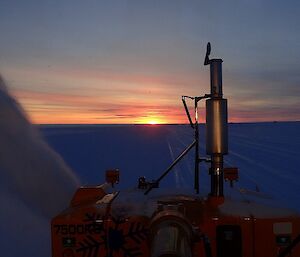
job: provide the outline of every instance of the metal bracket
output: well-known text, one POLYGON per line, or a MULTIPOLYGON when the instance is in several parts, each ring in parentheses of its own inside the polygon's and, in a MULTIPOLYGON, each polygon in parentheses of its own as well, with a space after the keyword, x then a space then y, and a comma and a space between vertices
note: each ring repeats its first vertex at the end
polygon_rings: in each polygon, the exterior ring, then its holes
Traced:
POLYGON ((211 159, 207 158, 199 158, 198 161, 200 162, 204 162, 211 163, 211 159))
POLYGON ((190 97, 186 96, 182 96, 182 100, 187 116, 191 127, 194 129, 194 125, 191 118, 188 107, 186 103, 185 98, 188 98, 193 99, 190 97))

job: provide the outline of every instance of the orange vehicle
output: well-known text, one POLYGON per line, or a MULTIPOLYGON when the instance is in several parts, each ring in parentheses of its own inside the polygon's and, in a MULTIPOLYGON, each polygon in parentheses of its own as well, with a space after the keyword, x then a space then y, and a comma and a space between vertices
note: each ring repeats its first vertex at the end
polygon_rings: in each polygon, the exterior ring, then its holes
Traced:
POLYGON ((223 167, 223 161, 224 155, 228 154, 227 117, 227 100, 223 98, 222 87, 222 59, 209 59, 210 51, 210 44, 208 43, 204 65, 210 65, 211 83, 210 94, 198 97, 183 96, 182 100, 191 126, 194 130, 195 139, 174 161, 158 179, 149 182, 143 177, 139 177, 137 188, 126 190, 116 190, 114 185, 119 183, 119 170, 110 170, 106 172, 106 182, 100 186, 79 188, 73 197, 69 207, 53 219, 51 224, 52 232, 52 257, 135 257, 139 256, 150 257, 280 257, 288 256, 300 257, 300 216, 292 210, 272 207, 247 200, 237 201, 225 196, 223 192, 223 186, 224 180, 230 182, 231 187, 238 179, 238 168, 223 167), (195 193, 190 194, 179 190, 172 192, 159 188, 159 183, 172 169, 191 149, 195 149, 195 168, 194 187, 195 193), (206 98, 206 150, 208 158, 199 158, 198 107, 198 102, 206 98), (211 189, 208 196, 199 196, 199 162, 206 162, 210 164, 209 174, 211 178, 211 189), (192 121, 185 99, 193 99, 195 106, 195 122, 192 121))

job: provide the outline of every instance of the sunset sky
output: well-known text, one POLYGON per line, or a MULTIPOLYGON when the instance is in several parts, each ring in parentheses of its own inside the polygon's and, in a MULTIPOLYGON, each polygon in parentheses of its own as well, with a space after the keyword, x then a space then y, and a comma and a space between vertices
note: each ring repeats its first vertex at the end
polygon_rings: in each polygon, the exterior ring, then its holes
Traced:
POLYGON ((229 121, 234 122, 279 121, 300 120, 300 1, 248 0, 235 1, 173 0, 29 0, 24 1, 8 0, 0 0, 0 72, 6 80, 11 92, 20 102, 34 123, 110 123, 182 123, 187 122, 181 100, 181 95, 203 95, 209 92, 209 66, 203 66, 206 44, 209 40, 212 45, 212 57, 223 58, 223 84, 224 96, 229 102, 229 121))

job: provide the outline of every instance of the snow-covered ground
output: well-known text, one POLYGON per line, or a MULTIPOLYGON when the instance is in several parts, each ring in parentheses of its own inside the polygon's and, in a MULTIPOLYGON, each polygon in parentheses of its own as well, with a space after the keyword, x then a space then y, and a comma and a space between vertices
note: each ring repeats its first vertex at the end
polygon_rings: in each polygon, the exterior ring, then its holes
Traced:
MULTIPOLYGON (((138 176, 145 176, 149 179, 155 179, 163 172, 182 150, 192 142, 193 131, 188 125, 158 125, 154 126, 130 125, 109 126, 104 125, 78 126, 61 125, 57 126, 38 126, 41 135, 56 152, 60 154, 66 163, 75 173, 82 185, 89 184, 99 184, 103 182, 105 170, 111 168, 119 168, 121 173, 119 188, 136 187, 138 176)), ((10 173, 4 170, 3 159, 0 166, 1 170, 1 200, 2 208, 0 216, 1 222, 0 230, 1 247, 5 256, 30 256, 35 257, 50 256, 50 217, 53 213, 53 208, 57 210, 61 203, 53 207, 49 216, 43 213, 48 205, 54 199, 59 199, 56 192, 61 192, 61 197, 66 198, 66 192, 62 189, 63 185, 74 186, 74 177, 69 174, 70 185, 66 184, 66 176, 65 172, 69 172, 65 165, 41 140, 40 135, 33 133, 25 121, 22 130, 14 134, 16 142, 12 144, 16 153, 14 164, 10 173), (50 156, 51 162, 57 163, 52 169, 48 159, 47 152, 50 156), (24 153, 24 144, 30 145, 24 153), (20 167, 19 171, 15 173, 16 167, 20 167), (32 158, 30 152, 37 156, 32 158)), ((300 172, 298 168, 298 162, 300 155, 300 122, 273 123, 229 124, 229 154, 225 158, 225 166, 239 167, 240 175, 239 182, 235 184, 232 190, 226 183, 225 194, 231 197, 249 198, 261 202, 270 201, 275 204, 291 207, 300 210, 300 172)), ((193 181, 193 151, 185 157, 163 181, 160 186, 167 188, 183 188, 192 191, 193 181)), ((207 172, 208 167, 202 163, 201 168, 200 185, 203 195, 209 191, 209 178, 207 172)), ((202 157, 205 153, 205 127, 201 125, 200 132, 202 157)), ((9 139, 4 145, 9 146, 9 139)), ((1 151, 6 151, 2 144, 1 151)))
MULTIPOLYGON (((119 168, 121 173, 120 183, 119 187, 124 188, 136 186, 139 176, 146 176, 148 180, 157 178, 170 164, 182 150, 193 141, 193 131, 188 125, 121 125, 117 126, 101 125, 92 125, 90 126, 42 126, 41 131, 47 141, 63 158, 78 176, 83 184, 98 184, 103 182, 105 170, 111 168, 119 168)), ((278 122, 268 123, 229 124, 229 153, 225 158, 225 167, 238 167, 240 178, 232 190, 226 182, 225 193, 231 197, 254 198, 259 201, 271 200, 275 203, 300 210, 300 172, 298 168, 298 162, 300 155, 300 122, 278 122)), ((193 161, 194 155, 192 150, 161 183, 161 187, 171 187, 193 189, 193 161)), ((208 168, 206 164, 201 164, 200 184, 202 193, 208 192, 210 183, 209 184, 208 168)), ((201 125, 200 129, 201 151, 203 157, 205 154, 205 126, 201 125)))

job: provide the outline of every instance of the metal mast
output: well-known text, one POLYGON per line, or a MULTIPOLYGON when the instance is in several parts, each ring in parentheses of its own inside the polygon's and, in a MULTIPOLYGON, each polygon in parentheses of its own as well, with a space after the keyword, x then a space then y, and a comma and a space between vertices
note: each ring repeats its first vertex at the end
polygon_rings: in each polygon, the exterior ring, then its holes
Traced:
POLYGON ((199 163, 203 161, 211 163, 210 171, 211 179, 211 190, 210 195, 218 197, 223 195, 223 155, 228 154, 227 109, 227 100, 223 98, 222 87, 222 59, 209 59, 211 49, 210 42, 207 45, 207 50, 205 58, 204 65, 210 65, 210 76, 211 92, 202 96, 193 97, 189 96, 182 96, 182 101, 190 124, 194 131, 194 140, 173 162, 163 173, 158 179, 151 183, 150 182, 148 188, 144 194, 147 195, 153 188, 158 187, 159 183, 172 169, 194 146, 195 148, 194 186, 196 193, 199 193, 199 163), (210 155, 210 159, 199 157, 199 140, 198 117, 198 102, 203 99, 206 99, 206 153, 210 155), (194 100, 195 122, 193 123, 188 107, 186 103, 186 99, 194 100))
POLYGON ((222 84, 222 59, 209 59, 210 51, 210 42, 207 46, 207 51, 205 59, 204 65, 210 65, 210 81, 211 87, 210 98, 206 100, 206 153, 211 156, 211 165, 210 169, 211 183, 211 196, 223 196, 223 156, 228 153, 228 146, 227 103, 227 99, 223 99, 222 84))

